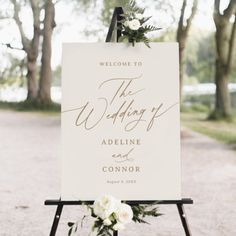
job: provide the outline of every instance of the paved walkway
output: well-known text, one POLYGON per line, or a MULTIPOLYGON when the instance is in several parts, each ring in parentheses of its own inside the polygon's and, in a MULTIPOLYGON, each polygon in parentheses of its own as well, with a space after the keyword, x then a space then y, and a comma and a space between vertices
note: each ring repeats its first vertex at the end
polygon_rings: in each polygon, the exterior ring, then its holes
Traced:
MULTIPOLYGON (((49 231, 55 209, 54 207, 45 207, 43 203, 46 198, 58 198, 60 189, 60 168, 59 164, 60 136, 60 118, 44 115, 0 110, 0 236, 47 236, 49 231)), ((226 146, 204 136, 186 130, 183 135, 182 146, 182 192, 184 197, 192 197, 195 201, 194 205, 186 207, 186 210, 192 230, 193 236, 236 236, 236 152, 232 151, 226 146)), ((149 219, 151 225, 143 225, 131 224, 127 230, 118 235, 123 236, 184 236, 175 206, 161 206, 159 210, 166 214, 157 220, 149 219)), ((64 211, 58 234, 65 236, 68 229, 66 223, 68 219, 72 220, 82 216, 85 211, 79 207, 74 208, 68 207, 64 211)), ((88 228, 85 227, 80 236, 88 236, 88 228)), ((90 221, 84 223, 89 226, 90 221)))

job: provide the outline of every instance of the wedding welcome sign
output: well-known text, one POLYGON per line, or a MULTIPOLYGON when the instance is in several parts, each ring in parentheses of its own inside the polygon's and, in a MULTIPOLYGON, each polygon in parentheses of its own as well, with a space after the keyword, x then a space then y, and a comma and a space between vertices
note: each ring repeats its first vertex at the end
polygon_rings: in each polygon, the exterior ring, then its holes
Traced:
POLYGON ((151 49, 142 44, 137 44, 133 47, 122 43, 69 43, 63 45, 62 82, 62 181, 61 196, 63 200, 93 200, 105 193, 110 194, 124 200, 177 200, 181 198, 180 189, 180 140, 179 87, 178 43, 151 43, 151 49))

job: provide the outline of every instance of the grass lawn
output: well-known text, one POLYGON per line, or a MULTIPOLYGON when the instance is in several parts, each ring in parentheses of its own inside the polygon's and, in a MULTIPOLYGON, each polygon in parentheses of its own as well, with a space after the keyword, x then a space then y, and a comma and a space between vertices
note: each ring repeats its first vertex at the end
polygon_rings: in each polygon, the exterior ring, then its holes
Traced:
POLYGON ((224 143, 232 145, 233 148, 236 149, 236 117, 232 122, 220 121, 210 121, 205 118, 207 118, 207 114, 206 113, 194 112, 183 112, 185 113, 181 113, 181 119, 182 125, 191 129, 195 131, 206 135, 220 141, 224 142, 224 143))
POLYGON ((14 102, 1 102, 0 100, 0 109, 7 110, 12 110, 24 112, 33 112, 45 115, 60 115, 61 108, 60 104, 54 103, 53 103, 49 105, 44 105, 44 106, 37 103, 25 102, 18 102, 20 103, 14 102))

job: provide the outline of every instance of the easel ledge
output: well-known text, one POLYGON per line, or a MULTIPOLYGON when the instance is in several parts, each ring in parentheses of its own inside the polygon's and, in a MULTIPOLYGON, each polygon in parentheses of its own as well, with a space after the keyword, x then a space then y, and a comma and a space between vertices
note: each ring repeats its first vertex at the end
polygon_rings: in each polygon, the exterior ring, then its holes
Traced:
MULTIPOLYGON (((140 204, 152 204, 156 202, 158 202, 158 204, 163 204, 161 205, 170 204, 193 204, 193 200, 189 198, 184 198, 180 200, 169 200, 151 201, 141 201, 137 200, 133 201, 123 201, 132 206, 134 206, 140 204)), ((82 201, 72 200, 72 201, 52 199, 53 200, 47 200, 45 201, 45 205, 79 205, 86 204, 91 205, 95 202, 93 201, 82 201)))

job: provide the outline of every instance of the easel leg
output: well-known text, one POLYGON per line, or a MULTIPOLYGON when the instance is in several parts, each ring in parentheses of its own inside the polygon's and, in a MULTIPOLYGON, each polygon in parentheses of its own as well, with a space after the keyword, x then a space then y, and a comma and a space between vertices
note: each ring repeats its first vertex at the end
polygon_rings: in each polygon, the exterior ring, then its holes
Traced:
POLYGON ((118 231, 114 231, 113 234, 113 236, 118 236, 118 231))
POLYGON ((181 203, 177 204, 178 211, 181 219, 181 220, 185 233, 186 236, 191 236, 190 230, 188 224, 185 212, 184 213, 184 208, 182 203, 181 203))
POLYGON ((62 203, 61 205, 60 203, 57 207, 54 219, 51 230, 50 235, 51 236, 55 236, 56 234, 57 229, 61 215, 63 207, 62 203))

